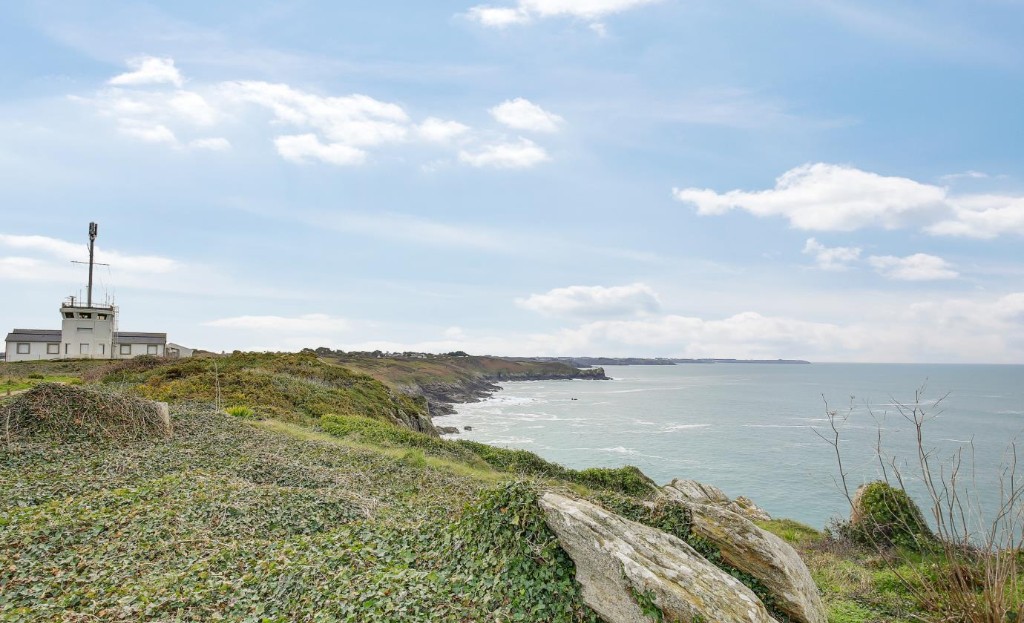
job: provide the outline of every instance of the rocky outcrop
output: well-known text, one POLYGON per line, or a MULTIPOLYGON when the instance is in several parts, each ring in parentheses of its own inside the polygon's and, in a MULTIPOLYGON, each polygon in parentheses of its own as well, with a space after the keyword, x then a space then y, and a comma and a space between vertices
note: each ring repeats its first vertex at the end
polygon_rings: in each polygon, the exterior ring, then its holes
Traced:
POLYGON ((576 578, 581 585, 583 600, 608 623, 646 623, 650 621, 636 599, 638 595, 660 609, 666 621, 689 621, 700 620, 719 623, 771 623, 775 622, 758 598, 736 579, 711 564, 685 542, 661 531, 622 518, 588 502, 549 492, 540 497, 539 503, 545 514, 547 524, 558 537, 562 547, 576 563, 576 578))
POLYGON ((758 579, 774 595, 778 609, 799 623, 826 623, 827 619, 817 588, 806 566, 794 549, 779 537, 758 527, 749 519, 731 509, 733 502, 722 503, 722 496, 695 497, 687 494, 703 490, 709 486, 696 487, 689 481, 674 481, 662 489, 667 496, 683 505, 691 512, 693 533, 711 542, 720 550, 723 560, 728 564, 758 579))
POLYGON ((501 389, 497 382, 577 379, 588 380, 609 380, 602 368, 579 369, 567 367, 564 372, 551 373, 539 372, 528 372, 512 373, 504 372, 464 378, 449 382, 420 382, 413 385, 402 386, 401 390, 409 395, 422 396, 427 400, 431 417, 454 414, 456 410, 453 405, 457 404, 478 402, 487 398, 501 389))
POLYGON ((770 514, 758 506, 749 498, 741 496, 732 501, 721 489, 716 486, 689 479, 675 479, 663 488, 663 492, 671 499, 681 499, 723 506, 736 513, 752 521, 767 521, 772 520, 770 514))
POLYGON ((770 521, 772 518, 768 512, 761 508, 749 498, 743 496, 739 496, 733 500, 733 504, 738 508, 738 513, 753 521, 770 521))
POLYGON ((459 434, 460 432, 458 427, 452 426, 439 426, 435 428, 437 428, 438 432, 442 435, 459 434))

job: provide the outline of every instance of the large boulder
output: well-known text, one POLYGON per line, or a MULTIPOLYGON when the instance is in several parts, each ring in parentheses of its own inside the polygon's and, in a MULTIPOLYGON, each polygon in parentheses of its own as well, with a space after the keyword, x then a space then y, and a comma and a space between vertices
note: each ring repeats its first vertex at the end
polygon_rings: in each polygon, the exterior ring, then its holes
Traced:
POLYGON ((675 479, 663 488, 666 494, 673 499, 686 499, 701 503, 721 505, 753 521, 771 521, 771 515, 757 505, 751 499, 741 496, 732 501, 719 487, 690 479, 675 479))
POLYGON ((697 501, 680 493, 676 487, 667 486, 662 490, 668 497, 685 506, 691 512, 693 533, 709 541, 717 547, 726 563, 758 579, 775 596, 777 608, 799 623, 826 623, 827 617, 816 586, 807 567, 794 549, 779 537, 762 529, 745 517, 723 505, 697 501))
POLYGON ((660 609, 666 621, 687 621, 700 620, 719 623, 776 623, 756 595, 736 579, 711 564, 685 542, 661 531, 625 519, 588 502, 549 492, 538 499, 548 525, 558 537, 560 545, 576 563, 576 579, 581 584, 583 600, 608 623, 649 623, 650 619, 638 603, 637 598, 660 609))

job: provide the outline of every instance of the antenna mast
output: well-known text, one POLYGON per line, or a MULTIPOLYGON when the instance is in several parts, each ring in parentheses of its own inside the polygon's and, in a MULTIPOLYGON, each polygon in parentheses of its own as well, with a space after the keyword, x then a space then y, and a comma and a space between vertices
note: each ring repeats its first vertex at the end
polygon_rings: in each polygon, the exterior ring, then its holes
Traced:
POLYGON ((89 271, 87 295, 87 307, 92 307, 93 289, 94 255, 94 247, 96 238, 98 234, 98 225, 94 222, 90 222, 89 227, 89 271))

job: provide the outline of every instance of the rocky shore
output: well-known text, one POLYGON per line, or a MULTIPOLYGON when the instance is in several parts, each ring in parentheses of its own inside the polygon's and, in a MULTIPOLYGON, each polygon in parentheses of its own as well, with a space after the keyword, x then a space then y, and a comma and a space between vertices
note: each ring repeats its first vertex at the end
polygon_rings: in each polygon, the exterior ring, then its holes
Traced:
POLYGON ((456 410, 453 405, 483 401, 502 389, 498 383, 503 382, 552 380, 610 380, 602 368, 568 368, 564 373, 541 372, 537 373, 509 373, 503 372, 472 378, 466 378, 455 381, 420 383, 402 388, 406 393, 425 397, 428 403, 431 417, 453 414, 456 410))

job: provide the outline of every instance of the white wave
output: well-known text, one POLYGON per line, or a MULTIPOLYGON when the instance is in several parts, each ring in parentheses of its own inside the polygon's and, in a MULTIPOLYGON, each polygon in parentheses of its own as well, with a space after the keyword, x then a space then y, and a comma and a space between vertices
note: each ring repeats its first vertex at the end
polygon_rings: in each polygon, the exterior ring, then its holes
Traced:
POLYGON ((598 448, 599 451, 620 454, 631 455, 638 454, 635 450, 623 447, 624 446, 618 446, 611 448, 598 448))
POLYGON ((495 445, 527 445, 536 443, 534 439, 525 437, 510 436, 508 437, 499 437, 488 440, 487 443, 495 445))
POLYGON ((673 424, 662 428, 661 432, 672 432, 680 430, 695 429, 706 428, 711 426, 711 424, 703 423, 699 423, 697 424, 673 424))

